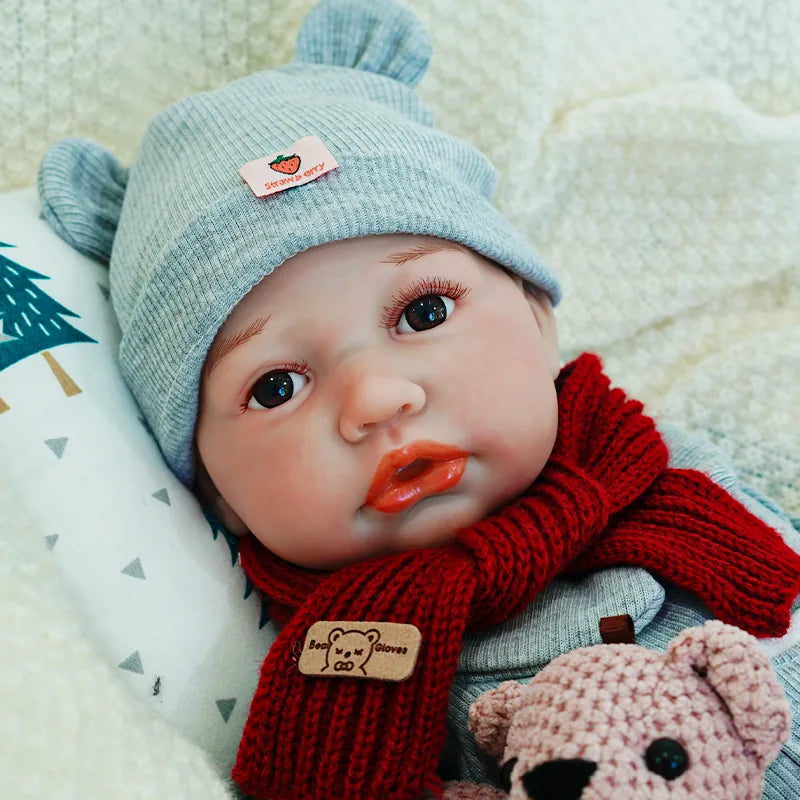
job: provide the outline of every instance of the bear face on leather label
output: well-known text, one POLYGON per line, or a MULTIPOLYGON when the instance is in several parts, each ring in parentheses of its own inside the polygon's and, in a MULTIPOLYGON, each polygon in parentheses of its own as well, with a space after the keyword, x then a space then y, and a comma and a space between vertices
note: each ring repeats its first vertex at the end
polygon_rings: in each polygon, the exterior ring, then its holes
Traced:
POLYGON ((326 677, 352 677, 402 681, 410 676, 415 665, 421 638, 419 629, 412 625, 398 623, 359 621, 318 621, 309 628, 299 659, 299 669, 302 674, 326 677))

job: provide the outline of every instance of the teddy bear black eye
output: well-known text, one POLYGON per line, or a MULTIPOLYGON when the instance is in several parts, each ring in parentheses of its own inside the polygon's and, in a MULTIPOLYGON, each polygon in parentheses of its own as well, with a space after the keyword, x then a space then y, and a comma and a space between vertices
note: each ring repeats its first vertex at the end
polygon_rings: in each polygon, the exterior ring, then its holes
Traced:
POLYGON ((363 649, 357 649, 354 651, 356 656, 361 656, 363 653, 363 649))
POLYGON ((645 759, 648 769, 668 780, 674 780, 685 772, 689 765, 689 758, 687 752, 679 742, 670 738, 660 738, 653 741, 648 747, 645 754, 645 759))
POLYGON ((343 650, 342 648, 335 648, 335 652, 337 655, 342 654, 343 650))
POLYGON ((510 792, 511 788, 511 774, 518 760, 517 758, 511 758, 502 765, 500 777, 502 787, 506 792, 510 792))

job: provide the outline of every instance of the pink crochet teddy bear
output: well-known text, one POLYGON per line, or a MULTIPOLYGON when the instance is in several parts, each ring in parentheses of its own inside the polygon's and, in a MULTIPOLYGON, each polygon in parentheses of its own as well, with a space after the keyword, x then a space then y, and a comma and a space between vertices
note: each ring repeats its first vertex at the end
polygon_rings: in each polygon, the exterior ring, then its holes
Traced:
POLYGON ((789 736, 791 717, 783 691, 756 639, 735 627, 714 621, 686 630, 670 642, 665 655, 634 644, 606 644, 581 648, 556 658, 525 686, 511 680, 481 695, 470 707, 469 726, 481 748, 502 760, 502 775, 508 794, 486 785, 447 783, 443 796, 447 800, 615 800, 622 797, 646 800, 759 800, 765 771, 789 736))

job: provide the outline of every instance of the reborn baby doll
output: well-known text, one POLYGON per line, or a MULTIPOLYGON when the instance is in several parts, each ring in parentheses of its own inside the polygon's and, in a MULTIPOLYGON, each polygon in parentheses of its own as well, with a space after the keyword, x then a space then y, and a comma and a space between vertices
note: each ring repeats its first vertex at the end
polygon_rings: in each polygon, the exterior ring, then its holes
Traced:
POLYGON ((559 371, 555 329, 549 298, 521 292, 521 281, 460 244, 430 237, 394 234, 331 242, 293 256, 291 269, 274 271, 248 294, 222 326, 205 363, 196 436, 198 454, 219 494, 215 512, 231 531, 250 531, 277 556, 304 567, 331 569, 384 552, 435 545, 451 538, 453 530, 476 522, 521 493, 541 471, 554 446, 558 414, 554 381, 559 371), (305 501, 312 486, 314 503, 305 501))
MULTIPOLYGON (((494 169, 474 147, 434 129, 430 113, 413 91, 431 58, 428 39, 417 19, 391 0, 323 0, 303 22, 292 63, 180 101, 153 119, 130 170, 93 142, 65 139, 45 155, 38 179, 44 216, 59 234, 79 250, 109 263, 112 300, 121 326, 120 366, 173 472, 241 536, 241 564, 283 628, 265 660, 233 773, 243 790, 261 799, 415 800, 428 790, 440 795, 442 776, 475 780, 494 777, 459 737, 476 684, 532 674, 562 651, 596 643, 591 619, 626 612, 633 617, 641 643, 657 648, 705 612, 683 589, 697 593, 713 614, 763 637, 784 634, 800 584, 800 560, 774 527, 791 536, 784 521, 740 492, 732 475, 683 436, 658 431, 637 402, 610 386, 597 357, 586 354, 560 370, 552 308, 561 298, 557 280, 530 245, 491 204, 494 169)), ((799 785, 791 764, 797 746, 777 761, 776 791, 799 785)), ((798 685, 790 651, 780 674, 785 684, 798 685)))

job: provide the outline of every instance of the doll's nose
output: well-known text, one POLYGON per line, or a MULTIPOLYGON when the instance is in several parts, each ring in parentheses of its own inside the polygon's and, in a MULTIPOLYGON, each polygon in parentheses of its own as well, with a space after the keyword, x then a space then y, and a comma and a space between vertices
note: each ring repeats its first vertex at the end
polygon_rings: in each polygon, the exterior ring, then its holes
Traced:
POLYGON ((426 403, 426 394, 419 384, 400 376, 375 376, 369 378, 352 381, 346 389, 339 424, 341 436, 349 442, 356 443, 375 431, 393 426, 403 417, 415 414, 423 409, 426 403))

